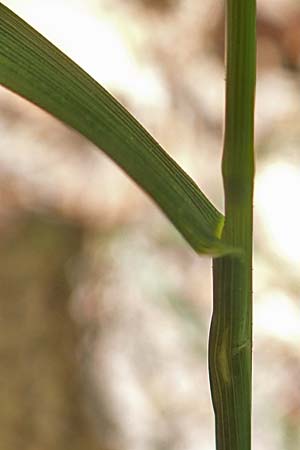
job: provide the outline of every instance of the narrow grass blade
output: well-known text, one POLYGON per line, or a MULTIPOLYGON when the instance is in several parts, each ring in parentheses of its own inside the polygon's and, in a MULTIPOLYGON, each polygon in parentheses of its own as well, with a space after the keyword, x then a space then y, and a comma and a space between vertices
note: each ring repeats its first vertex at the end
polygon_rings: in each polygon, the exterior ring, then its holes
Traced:
POLYGON ((160 146, 138 122, 101 86, 72 61, 36 31, 6 7, 0 3, 0 84, 26 98, 76 130, 98 146, 113 160, 141 187, 150 195, 172 222, 177 229, 197 252, 219 256, 230 252, 232 248, 226 245, 219 239, 223 225, 223 217, 192 180, 160 146))

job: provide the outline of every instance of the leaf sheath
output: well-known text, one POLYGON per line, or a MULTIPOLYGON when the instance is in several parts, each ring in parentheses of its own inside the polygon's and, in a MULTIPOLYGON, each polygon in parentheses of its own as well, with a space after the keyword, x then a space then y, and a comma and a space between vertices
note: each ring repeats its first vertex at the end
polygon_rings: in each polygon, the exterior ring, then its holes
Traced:
POLYGON ((256 7, 255 0, 226 0, 227 42, 226 67, 226 108, 224 146, 222 165, 225 199, 225 221, 223 236, 230 244, 240 247, 244 253, 239 257, 230 255, 214 260, 213 265, 214 290, 213 311, 209 343, 209 362, 211 389, 216 421, 216 450, 251 450, 251 395, 252 339, 252 219, 254 160, 253 142, 254 126, 254 110, 256 59, 256 7))

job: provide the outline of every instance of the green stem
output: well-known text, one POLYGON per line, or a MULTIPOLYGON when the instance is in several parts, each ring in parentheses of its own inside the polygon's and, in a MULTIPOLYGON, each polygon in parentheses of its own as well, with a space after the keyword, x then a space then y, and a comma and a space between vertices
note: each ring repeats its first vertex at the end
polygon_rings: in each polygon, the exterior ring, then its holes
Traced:
POLYGON ((252 367, 252 218, 254 163, 253 141, 256 62, 256 0, 226 0, 226 106, 224 147, 222 165, 223 180, 225 193, 225 222, 222 238, 227 242, 242 249, 242 257, 230 255, 214 260, 213 265, 214 290, 213 313, 210 332, 209 353, 209 365, 211 389, 216 423, 216 450, 251 450, 251 389, 252 367))

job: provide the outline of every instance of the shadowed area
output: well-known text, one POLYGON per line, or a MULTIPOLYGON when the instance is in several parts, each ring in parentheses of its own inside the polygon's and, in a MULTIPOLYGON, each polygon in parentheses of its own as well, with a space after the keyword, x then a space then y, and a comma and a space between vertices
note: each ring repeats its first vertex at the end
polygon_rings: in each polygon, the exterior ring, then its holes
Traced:
POLYGON ((2 229, 0 237, 1 264, 1 291, 0 314, 1 319, 0 348, 1 369, 0 378, 0 447, 7 450, 30 449, 60 450, 83 449, 104 450, 96 439, 95 432, 89 423, 79 364, 78 343, 81 335, 70 315, 70 287, 67 277, 68 267, 78 254, 82 240, 82 231, 79 227, 68 225, 33 215, 26 215, 18 218, 10 228, 2 229))

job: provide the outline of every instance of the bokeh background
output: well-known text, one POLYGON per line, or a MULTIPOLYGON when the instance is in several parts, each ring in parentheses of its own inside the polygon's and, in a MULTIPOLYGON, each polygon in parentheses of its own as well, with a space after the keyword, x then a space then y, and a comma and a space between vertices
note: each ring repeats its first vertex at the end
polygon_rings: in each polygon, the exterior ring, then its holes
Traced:
MULTIPOLYGON (((0 449, 8 450, 214 450, 214 424, 208 384, 207 343, 212 300, 211 283, 211 260, 194 254, 151 201, 102 153, 80 136, 31 104, 0 88, 0 287, 0 449)), ((223 209, 220 167, 224 103, 223 20, 223 2, 216 0, 197 1, 191 0, 5 0, 4 4, 14 10, 69 55, 119 99, 143 124, 196 181, 219 208, 223 209)), ((295 450, 300 448, 300 208, 300 4, 298 0, 259 0, 258 5, 258 68, 256 118, 256 175, 255 196, 253 440, 255 450, 295 450)))

